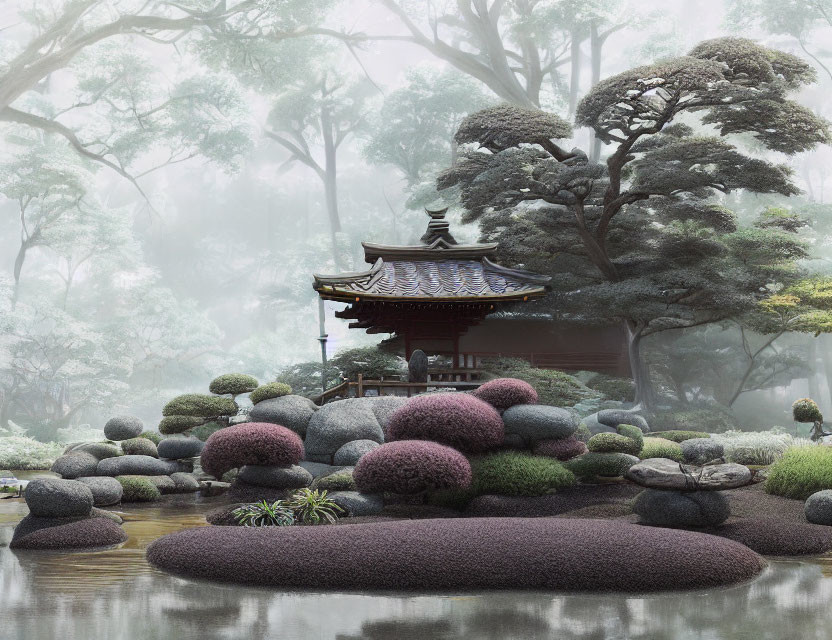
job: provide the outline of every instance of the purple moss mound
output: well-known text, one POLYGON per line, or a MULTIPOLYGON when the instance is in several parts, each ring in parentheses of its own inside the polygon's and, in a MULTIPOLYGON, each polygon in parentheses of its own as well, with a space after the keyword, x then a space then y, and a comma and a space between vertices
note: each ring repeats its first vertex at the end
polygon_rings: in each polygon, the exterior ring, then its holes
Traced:
POLYGON ((489 404, 468 394, 454 393, 441 393, 415 397, 394 412, 387 426, 386 435, 387 441, 407 440, 428 440, 442 443, 462 451, 473 453, 486 451, 500 446, 504 439, 504 424, 496 410, 489 404))
POLYGON ((535 455, 550 457, 563 461, 582 455, 588 451, 586 444, 573 436, 570 436, 565 438, 539 441, 535 445, 533 451, 535 455))
POLYGON ((9 547, 15 549, 40 550, 77 550, 107 547, 126 542, 128 535, 114 520, 104 517, 97 517, 80 519, 74 518, 44 518, 27 515, 16 527, 9 547))
POLYGON ((353 473, 355 483, 359 490, 364 493, 389 492, 401 494, 414 494, 429 490, 466 488, 471 484, 472 473, 470 464, 464 455, 454 449, 432 442, 416 440, 406 440, 387 443, 365 454, 359 461, 353 473))
POLYGON ((784 556, 816 555, 832 551, 832 528, 821 525, 806 524, 763 518, 755 519, 738 519, 706 531, 711 534, 738 542, 763 555, 784 556))
POLYGON ((497 378, 482 385, 471 394, 500 410, 503 410, 518 404, 536 404, 538 400, 538 395, 535 389, 525 381, 514 378, 497 378))
POLYGON ((369 590, 380 589, 410 590, 541 589, 561 591, 611 591, 646 592, 715 587, 750 580, 767 566, 763 558, 739 543, 699 533, 644 527, 615 521, 510 518, 454 519, 449 518, 322 527, 204 527, 186 530, 156 539, 147 549, 147 560, 157 568, 188 578, 285 588, 369 590))
POLYGON ((206 442, 201 455, 201 464, 204 471, 218 478, 231 469, 249 465, 274 466, 289 466, 297 464, 304 456, 303 442, 297 434, 283 426, 267 423, 245 423, 219 430, 212 434, 206 442))

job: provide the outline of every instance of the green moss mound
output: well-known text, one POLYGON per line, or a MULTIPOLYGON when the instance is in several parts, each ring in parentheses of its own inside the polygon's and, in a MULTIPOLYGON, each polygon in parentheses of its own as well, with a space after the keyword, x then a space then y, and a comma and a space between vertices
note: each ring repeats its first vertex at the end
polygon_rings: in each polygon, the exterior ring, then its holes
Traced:
POLYGON ((204 423, 204 418, 181 415, 172 415, 163 418, 158 427, 160 434, 171 435, 181 433, 194 428, 204 423))
POLYGON ((122 502, 149 502, 158 500, 162 497, 159 489, 148 479, 137 477, 117 476, 116 478, 121 484, 123 488, 122 502))
POLYGON ((679 462, 683 462, 684 458, 681 447, 678 443, 668 439, 656 437, 648 437, 643 439, 643 444, 640 452, 638 455, 641 459, 656 458, 667 458, 679 462))
POLYGON ((128 439, 121 442, 121 447, 123 452, 128 455, 144 455, 154 457, 158 457, 157 449, 155 443, 149 439, 140 437, 135 437, 137 438, 128 439))
POLYGON ((471 489, 477 495, 491 494, 513 496, 536 496, 574 485, 576 477, 560 463, 552 458, 530 455, 518 452, 501 452, 472 460, 472 471, 473 475, 471 489))
POLYGON ((801 446, 788 449, 782 458, 771 466, 764 486, 767 493, 795 499, 804 500, 817 491, 828 489, 832 489, 832 448, 821 446, 801 446))
POLYGON ((249 397, 252 403, 256 404, 264 400, 288 395, 292 393, 292 388, 287 384, 280 382, 272 382, 258 387, 251 392, 249 397))
POLYGON ((627 453, 633 455, 637 454, 641 448, 638 442, 626 436, 616 433, 600 433, 591 437, 587 443, 587 447, 590 452, 603 453, 612 453, 616 452, 627 453))
POLYGON ((636 426, 628 424, 621 424, 616 427, 617 433, 634 441, 638 449, 634 455, 641 449, 644 437, 642 430, 636 426))
POLYGON ((650 437, 669 440, 678 443, 691 439, 700 438, 709 438, 710 434, 705 432, 678 430, 670 430, 666 431, 652 432, 650 437))
POLYGON ((638 457, 623 453, 606 453, 590 452, 566 462, 564 466, 578 477, 589 478, 598 476, 605 477, 617 477, 622 475, 629 467, 638 462, 638 457))
POLYGON ((163 416, 187 416, 207 418, 209 417, 230 416, 236 415, 238 408, 232 398, 202 394, 185 394, 176 397, 167 403, 163 409, 163 416))
POLYGON ((255 377, 246 374, 236 373, 230 373, 219 376, 210 382, 209 387, 209 392, 220 395, 229 394, 233 396, 253 391, 258 387, 259 383, 255 377))
POLYGON ((156 445, 160 443, 163 438, 161 433, 156 431, 143 431, 139 436, 139 438, 143 438, 147 439, 151 441, 156 445))
POLYGON ((357 489, 351 470, 348 469, 339 471, 317 478, 312 482, 311 489, 322 491, 356 491, 357 489))
POLYGON ((538 403, 548 405, 563 407, 571 406, 586 400, 600 398, 600 394, 588 387, 572 376, 560 371, 532 367, 529 363, 522 359, 508 358, 496 358, 484 361, 481 366, 485 373, 484 379, 503 378, 516 378, 524 381, 531 385, 538 392, 538 403))

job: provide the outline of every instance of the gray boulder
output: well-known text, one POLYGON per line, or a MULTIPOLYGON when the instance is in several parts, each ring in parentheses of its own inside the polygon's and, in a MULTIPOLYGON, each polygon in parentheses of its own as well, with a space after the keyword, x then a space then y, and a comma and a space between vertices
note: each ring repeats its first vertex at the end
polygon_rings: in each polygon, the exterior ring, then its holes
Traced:
POLYGON ((72 453, 89 453, 99 460, 107 458, 119 456, 123 454, 122 450, 117 445, 101 442, 89 442, 85 443, 78 443, 69 445, 64 452, 65 454, 72 453))
POLYGON ((307 487, 313 482, 313 475, 303 467, 295 465, 287 467, 273 466, 247 465, 241 468, 237 477, 248 484, 279 489, 293 489, 307 487))
POLYGON ((63 479, 74 479, 83 476, 95 475, 99 459, 89 453, 82 451, 74 451, 70 453, 62 455, 56 459, 51 468, 51 472, 58 473, 63 479))
POLYGON ((804 505, 804 511, 807 521, 814 524, 832 526, 832 490, 821 490, 809 496, 804 505))
POLYGON ((680 443, 685 462, 692 464, 701 465, 706 463, 723 457, 724 453, 724 448, 722 444, 710 438, 693 438, 680 443))
POLYGON ((314 413, 308 424, 305 442, 306 458, 311 461, 327 463, 333 462, 334 455, 343 445, 356 440, 371 440, 378 443, 384 443, 384 427, 395 410, 406 403, 407 399, 390 396, 343 399, 326 404, 314 413))
POLYGON ((181 472, 171 473, 170 478, 173 482, 177 493, 186 493, 195 492, 200 489, 200 484, 193 474, 181 472))
POLYGON ((104 434, 107 439, 117 441, 125 440, 137 437, 144 431, 144 426, 142 422, 138 417, 123 415, 113 417, 108 420, 104 427, 104 434))
POLYGON ((730 463, 702 466, 685 465, 666 458, 649 458, 630 467, 624 475, 626 479, 647 488, 686 491, 714 491, 730 489, 750 484, 752 475, 748 468, 740 464, 730 463))
POLYGON ((344 445, 337 450, 334 456, 334 464, 342 466, 354 466, 362 456, 381 445, 373 440, 355 440, 344 445))
POLYGON ((313 414, 318 410, 318 406, 308 398, 296 395, 287 395, 281 397, 264 400, 254 405, 248 415, 248 420, 252 422, 264 422, 282 425, 295 432, 303 438, 306 434, 308 424, 313 414))
POLYGON ((592 435, 595 435, 599 433, 616 433, 616 428, 600 423, 597 419, 597 412, 596 412, 581 419, 587 427, 592 435))
POLYGON ((413 382, 422 383, 427 382, 429 361, 424 351, 418 349, 412 352, 410 359, 408 362, 408 381, 413 382))
POLYGON ((646 419, 634 412, 621 409, 609 409, 600 411, 596 414, 596 418, 599 423, 614 428, 621 424, 630 424, 639 427, 645 434, 650 431, 648 423, 646 419))
POLYGON ((85 517, 90 515, 94 502, 92 491, 83 483, 73 480, 49 478, 36 478, 27 485, 24 496, 27 505, 32 515, 38 517, 56 518, 69 517, 85 517))
POLYGON ((173 436, 161 440, 157 447, 157 451, 160 458, 172 459, 189 458, 197 456, 200 454, 204 446, 204 442, 192 436, 173 436))
POLYGON ((298 465, 306 470, 315 478, 331 474, 345 468, 345 466, 336 466, 323 463, 315 462, 305 460, 298 463, 298 465))
POLYGON ((661 526, 676 527, 705 527, 719 525, 730 517, 730 505, 723 493, 711 491, 671 491, 648 489, 638 495, 633 504, 633 511, 648 523, 661 526))
POLYGON ((97 466, 96 475, 103 476, 136 475, 150 476, 169 475, 175 472, 185 472, 189 470, 187 465, 174 461, 166 460, 140 455, 126 455, 121 457, 109 458, 99 461, 97 466))
POLYGON ((94 502, 94 506, 98 507, 114 505, 120 502, 123 494, 123 488, 120 482, 114 478, 108 477, 90 476, 92 477, 80 477, 76 480, 86 485, 92 491, 94 502))
POLYGON ((350 517, 367 516, 375 515, 381 512, 384 507, 384 502, 381 495, 373 494, 366 494, 355 491, 334 491, 327 493, 327 496, 346 511, 346 514, 341 514, 342 518, 346 515, 350 517))
POLYGON ((571 413, 565 409, 544 405, 521 404, 513 406, 505 410, 502 416, 505 426, 506 435, 520 436, 524 443, 531 445, 541 440, 561 439, 572 435, 577 429, 579 424, 571 413))

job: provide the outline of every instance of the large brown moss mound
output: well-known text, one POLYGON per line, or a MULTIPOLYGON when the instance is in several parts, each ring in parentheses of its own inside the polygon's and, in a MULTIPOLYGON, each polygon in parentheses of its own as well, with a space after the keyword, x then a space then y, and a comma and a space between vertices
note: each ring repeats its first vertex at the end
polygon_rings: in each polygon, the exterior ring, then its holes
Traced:
POLYGON ((739 543, 699 533, 646 527, 610 521, 559 519, 484 518, 480 519, 440 519, 362 524, 345 527, 296 527, 264 528, 212 527, 190 529, 159 538, 147 548, 147 558, 153 566, 189 578, 286 588, 433 590, 458 589, 527 589, 646 592, 713 587, 750 580, 765 568, 765 559, 739 543))
POLYGON ((9 547, 15 549, 42 550, 80 550, 107 547, 122 543, 127 540, 127 534, 116 522, 106 517, 97 517, 80 519, 74 518, 46 518, 27 515, 16 527, 9 547))
POLYGON ((832 527, 762 518, 753 519, 736 519, 706 532, 738 542, 763 555, 786 556, 817 555, 832 551, 832 527))

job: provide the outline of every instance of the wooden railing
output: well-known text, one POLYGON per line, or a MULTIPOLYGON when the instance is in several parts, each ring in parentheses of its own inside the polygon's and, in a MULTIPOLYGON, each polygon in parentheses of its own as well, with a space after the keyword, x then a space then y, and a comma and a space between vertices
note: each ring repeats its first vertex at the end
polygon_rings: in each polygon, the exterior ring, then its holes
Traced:
POLYGON ((312 398, 315 404, 322 405, 336 398, 364 397, 368 389, 375 389, 378 396, 387 395, 405 395, 409 397, 414 393, 424 392, 429 389, 469 390, 478 388, 482 383, 478 381, 443 381, 413 382, 393 380, 384 380, 364 379, 362 374, 359 374, 356 381, 345 380, 316 397, 312 398))

